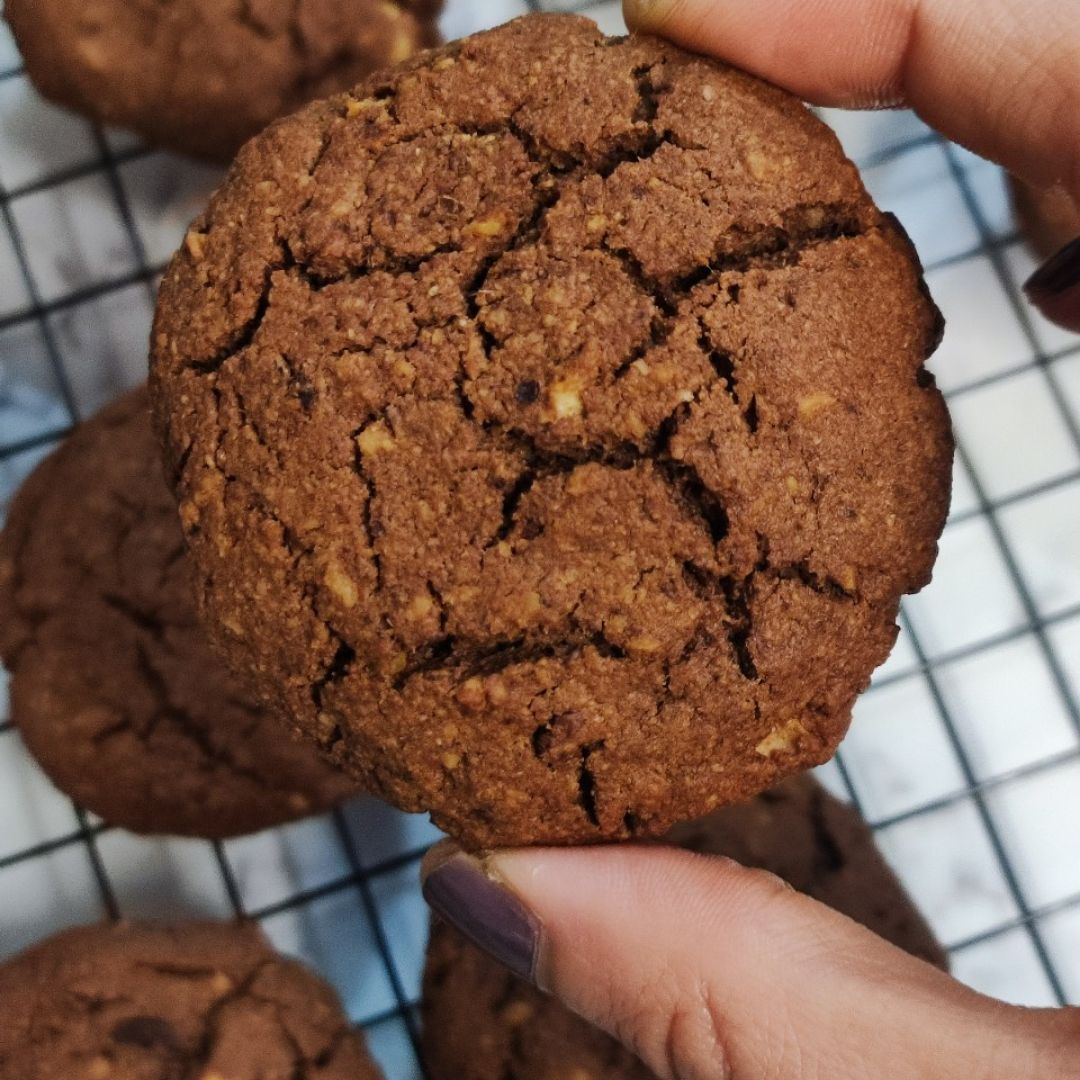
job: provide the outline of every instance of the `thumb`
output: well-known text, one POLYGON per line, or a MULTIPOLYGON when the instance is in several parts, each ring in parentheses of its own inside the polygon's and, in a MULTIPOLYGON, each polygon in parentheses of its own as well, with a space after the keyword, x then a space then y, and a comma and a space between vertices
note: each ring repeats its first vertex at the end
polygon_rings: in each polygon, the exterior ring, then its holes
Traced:
MULTIPOLYGON (((660 34, 696 51, 724 58, 818 104, 859 106, 908 103, 930 125, 977 152, 1000 163, 1040 188, 1058 184, 1075 200, 1080 200, 1080 80, 1076 76, 1080 47, 1080 25, 1076 0, 847 0, 624 0, 626 19, 631 28, 660 34)), ((1065 249, 1026 284, 1028 296, 1048 318, 1080 332, 1080 240, 1065 249)))
POLYGON ((425 897, 442 916, 523 977, 532 979, 590 1021, 618 1037, 658 1075, 671 1080, 807 1080, 827 1076, 831 1079, 1019 1080, 1080 1075, 1080 1017, 1075 1010, 1022 1010, 982 997, 764 872, 745 869, 730 860, 661 848, 527 849, 492 853, 481 861, 443 844, 428 855, 423 871, 425 897))

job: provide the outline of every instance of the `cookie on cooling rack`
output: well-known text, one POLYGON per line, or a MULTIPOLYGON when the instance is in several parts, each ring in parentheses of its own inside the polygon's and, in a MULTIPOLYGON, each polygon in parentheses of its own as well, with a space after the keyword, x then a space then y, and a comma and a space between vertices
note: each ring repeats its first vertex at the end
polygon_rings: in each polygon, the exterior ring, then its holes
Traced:
POLYGON ((578 16, 534 16, 447 46, 308 108, 250 142, 173 261, 161 289, 153 340, 152 392, 208 621, 226 655, 344 767, 402 808, 424 810, 466 846, 606 840, 659 833, 828 758, 846 730, 854 699, 893 644, 899 596, 927 582, 949 499, 951 440, 944 402, 923 366, 941 331, 910 244, 895 221, 878 213, 832 134, 795 99, 748 76, 647 37, 609 39, 578 16))
POLYGON ((11 672, 10 700, 13 718, 27 746, 60 789, 108 821, 139 832, 221 837, 250 832, 324 810, 354 792, 355 786, 255 703, 212 653, 197 619, 184 543, 152 435, 145 387, 127 394, 79 428, 38 467, 15 498, 0 538, 0 656, 11 672))
POLYGON ((277 955, 254 925, 187 923, 169 927, 121 923, 67 930, 0 966, 0 1080, 23 1080, 32 1077, 72 1080, 245 1080, 274 1077, 317 1077, 321 1080, 378 1080, 381 1076, 330 987, 300 964, 277 955))
MULTIPOLYGON (((577 1077, 583 1080, 648 1080, 653 1074, 615 1040, 590 1025, 550 997, 517 978, 445 924, 435 922, 429 947, 423 1001, 425 1062, 433 1080, 548 1080, 577 1077)), ((872 833, 855 811, 829 796, 812 777, 794 779, 742 806, 726 808, 702 820, 678 827, 667 840, 695 851, 728 856, 744 864, 770 870, 804 892, 852 918, 908 952, 945 969, 946 955, 874 845, 872 833)))
POLYGON ((276 118, 320 96, 349 87, 379 67, 402 60, 439 39, 436 23, 442 0, 172 0, 168 3, 132 3, 128 0, 6 0, 5 11, 32 82, 44 96, 102 123, 130 128, 150 143, 207 159, 227 161, 245 140, 276 118))

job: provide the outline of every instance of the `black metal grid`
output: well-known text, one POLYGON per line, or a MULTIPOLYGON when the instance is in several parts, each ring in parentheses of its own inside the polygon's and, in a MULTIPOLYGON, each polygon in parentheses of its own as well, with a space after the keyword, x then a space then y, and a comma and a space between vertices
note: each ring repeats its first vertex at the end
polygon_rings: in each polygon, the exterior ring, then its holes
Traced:
MULTIPOLYGON (((100 129, 92 128, 95 158, 6 190, 0 183, 0 222, 8 235, 29 302, 23 309, 0 317, 0 331, 33 324, 44 344, 55 385, 67 411, 68 425, 7 443, 0 432, 0 461, 55 443, 82 417, 51 321, 59 312, 141 282, 151 296, 162 267, 149 264, 119 168, 152 152, 140 147, 115 152, 100 129), (130 248, 135 270, 43 300, 12 205, 19 199, 83 177, 104 174, 130 248)), ((1047 631, 1053 626, 1080 617, 1080 604, 1048 618, 1041 616, 998 516, 1003 510, 1045 492, 1080 482, 1080 469, 996 501, 989 498, 978 472, 961 439, 957 452, 971 479, 977 506, 950 522, 983 518, 1024 610, 1024 624, 966 647, 929 658, 907 614, 901 620, 918 662, 914 675, 924 679, 939 721, 958 760, 964 781, 962 789, 870 824, 878 831, 971 799, 988 837, 1019 915, 967 939, 949 943, 953 955, 1021 928, 1028 935, 1056 1001, 1068 1003, 1057 965, 1040 927, 1042 919, 1066 909, 1080 908, 1080 893, 1040 908, 1031 905, 986 800, 990 793, 1017 780, 1039 775, 1080 758, 1080 743, 1077 748, 988 779, 978 780, 937 678, 940 667, 1022 638, 1032 638, 1043 656, 1067 715, 1080 736, 1080 708, 1047 631)), ((332 814, 333 832, 349 870, 343 875, 260 907, 246 907, 225 846, 215 842, 212 853, 235 915, 261 921, 347 891, 355 894, 359 916, 368 921, 395 1004, 388 1012, 363 1018, 365 1027, 399 1019, 416 1048, 415 1002, 409 998, 396 966, 372 887, 380 878, 417 864, 425 848, 407 850, 365 868, 343 814, 332 814)), ((1030 360, 953 390, 951 399, 1034 370, 1043 379, 1073 443, 1080 454, 1080 424, 1063 393, 1054 367, 1060 360, 1080 354, 1080 344, 1048 355, 1041 349, 1026 306, 1008 270, 1004 253, 1016 235, 994 236, 955 149, 934 134, 921 134, 860 162, 864 167, 877 166, 930 146, 942 146, 952 176, 979 234, 979 246, 927 267, 932 270, 981 255, 987 256, 1031 348, 1030 360)), ((104 912, 115 918, 122 912, 98 844, 111 828, 92 821, 73 803, 71 831, 0 857, 0 872, 76 845, 85 848, 104 912)), ((851 769, 842 751, 837 759, 837 769, 852 803, 861 808, 851 769)), ((870 692, 914 676, 907 671, 881 677, 870 692)), ((20 67, 0 71, 0 82, 21 75, 20 67)), ((569 6, 529 0, 529 8, 569 6)), ((0 719, 0 738, 12 728, 10 720, 0 719)))

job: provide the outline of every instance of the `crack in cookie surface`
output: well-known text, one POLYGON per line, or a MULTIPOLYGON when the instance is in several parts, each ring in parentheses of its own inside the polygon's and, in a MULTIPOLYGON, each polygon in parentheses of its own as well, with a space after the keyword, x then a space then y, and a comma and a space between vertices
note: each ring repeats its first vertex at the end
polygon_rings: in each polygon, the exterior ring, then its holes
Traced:
POLYGON ((106 820, 138 831, 213 836, 237 835, 301 816, 346 798, 353 786, 317 759, 311 747, 290 745, 280 725, 213 655, 196 615, 187 556, 173 501, 160 475, 145 388, 126 395, 75 431, 39 468, 16 497, 0 542, 0 652, 12 675, 12 717, 31 751, 60 788, 106 820))
POLYGON ((43 95, 105 124, 130 127, 150 143, 226 164, 247 139, 276 119, 318 97, 342 90, 387 64, 394 63, 439 40, 437 17, 443 3, 401 4, 391 0, 350 0, 346 3, 317 0, 173 0, 134 4, 99 0, 93 13, 73 20, 68 0, 14 0, 4 7, 32 80, 43 95))
POLYGON ((59 934, 0 966, 0 988, 5 1000, 5 1026, 0 1032, 0 1059, 13 1076, 71 1075, 72 1062, 82 1062, 82 1070, 128 1080, 149 1076, 178 1080, 205 1076, 274 1075, 299 1080, 375 1080, 380 1075, 329 986, 295 962, 275 955, 262 934, 251 926, 192 922, 169 927, 124 922, 116 925, 80 928, 59 934))
POLYGON ((172 463, 189 448, 177 487, 222 648, 246 669, 258 669, 305 730, 331 732, 335 757, 403 806, 428 809, 467 842, 587 839, 654 832, 675 816, 756 790, 778 775, 827 756, 846 724, 851 702, 889 646, 898 596, 925 581, 946 502, 948 437, 938 396, 915 378, 932 345, 934 318, 898 229, 877 213, 831 137, 794 102, 740 74, 642 38, 607 44, 583 21, 557 17, 520 22, 436 52, 305 114, 252 146, 196 230, 207 239, 179 255, 164 285, 153 365, 172 463), (299 563, 280 537, 247 547, 238 514, 258 496, 305 554, 299 563), (539 762, 530 739, 553 707, 583 719, 556 729, 565 742, 539 762), (284 634, 275 642, 249 611, 253 590, 277 597, 284 634), (225 340, 228 360, 200 369, 205 340, 225 340), (249 490, 234 507, 219 493, 222 473, 249 490), (347 670, 336 678, 334 639, 353 650, 347 670), (213 419, 189 404, 218 396, 227 404, 213 419))

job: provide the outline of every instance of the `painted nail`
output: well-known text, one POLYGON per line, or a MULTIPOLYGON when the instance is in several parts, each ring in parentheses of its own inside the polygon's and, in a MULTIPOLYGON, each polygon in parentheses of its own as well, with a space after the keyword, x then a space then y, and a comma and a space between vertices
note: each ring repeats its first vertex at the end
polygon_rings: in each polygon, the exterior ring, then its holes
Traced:
POLYGON ((423 871, 423 894, 429 905, 475 944, 522 978, 534 983, 540 940, 540 922, 512 892, 487 875, 480 861, 455 849, 441 845, 427 857, 423 871))
POLYGON ((1034 273, 1024 285, 1024 290, 1031 302, 1043 312, 1049 319, 1075 331, 1080 331, 1080 237, 1067 245, 1034 273))
POLYGON ((1080 284, 1080 237, 1063 248, 1046 262, 1029 278, 1024 287, 1029 294, 1041 293, 1053 295, 1058 295, 1080 284))

